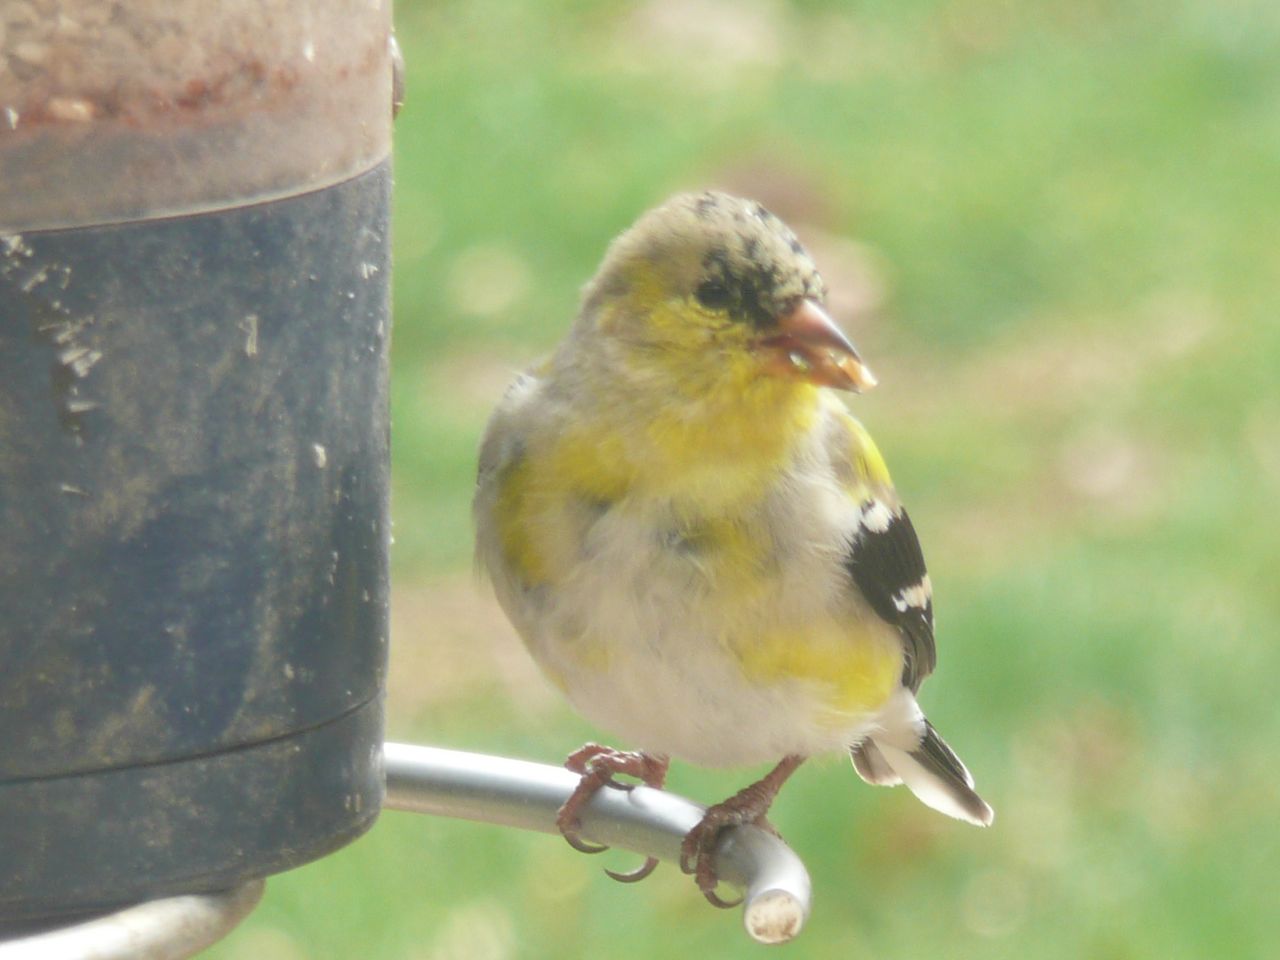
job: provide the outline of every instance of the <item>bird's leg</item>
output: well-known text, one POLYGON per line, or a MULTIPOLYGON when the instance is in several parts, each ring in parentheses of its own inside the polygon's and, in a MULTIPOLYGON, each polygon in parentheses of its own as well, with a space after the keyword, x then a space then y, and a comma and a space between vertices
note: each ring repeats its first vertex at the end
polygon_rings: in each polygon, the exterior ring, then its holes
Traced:
MULTIPOLYGON (((558 811, 556 823, 565 839, 576 849, 585 853, 600 853, 608 847, 589 844, 578 836, 580 809, 605 785, 617 785, 613 778, 617 774, 635 777, 649 787, 660 789, 664 784, 669 762, 666 756, 635 752, 621 751, 590 742, 573 753, 565 761, 566 768, 581 775, 578 785, 558 811)), ((657 858, 649 857, 641 867, 630 873, 605 872, 612 878, 621 882, 634 882, 644 879, 657 867, 657 858)))
POLYGON ((730 798, 707 809, 702 819, 686 835, 682 844, 680 867, 687 874, 693 874, 699 888, 709 902, 718 907, 731 907, 742 901, 728 902, 720 899, 715 893, 718 878, 713 863, 715 845, 720 831, 726 827, 750 823, 759 825, 776 835, 776 831, 766 819, 766 814, 784 782, 799 766, 805 758, 798 755, 788 755, 771 771, 758 781, 746 787, 730 798))

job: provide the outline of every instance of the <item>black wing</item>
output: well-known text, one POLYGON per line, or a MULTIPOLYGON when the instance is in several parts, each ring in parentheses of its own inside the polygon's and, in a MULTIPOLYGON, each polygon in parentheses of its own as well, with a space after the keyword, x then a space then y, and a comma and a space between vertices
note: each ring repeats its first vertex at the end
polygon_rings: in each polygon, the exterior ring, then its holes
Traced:
POLYGON ((903 685, 915 692, 936 665, 932 595, 922 551, 914 528, 905 510, 899 507, 895 509, 876 499, 868 499, 861 505, 861 523, 850 545, 845 564, 853 580, 877 615, 898 629, 904 646, 903 685))

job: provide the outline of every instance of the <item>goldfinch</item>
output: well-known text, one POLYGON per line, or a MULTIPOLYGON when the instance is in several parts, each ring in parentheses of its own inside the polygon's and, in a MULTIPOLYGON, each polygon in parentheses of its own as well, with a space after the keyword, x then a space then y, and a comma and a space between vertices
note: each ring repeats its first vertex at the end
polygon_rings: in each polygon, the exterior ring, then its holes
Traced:
POLYGON ((682 865, 715 904, 712 852, 718 831, 729 824, 761 822, 782 783, 808 755, 848 750, 861 778, 879 786, 903 783, 930 808, 977 825, 990 825, 994 813, 976 792, 968 770, 922 713, 915 694, 936 665, 931 588, 917 536, 873 440, 836 394, 866 390, 876 381, 847 337, 825 312, 825 283, 793 232, 759 203, 716 192, 677 196, 644 216, 611 244, 568 335, 550 357, 515 379, 491 417, 481 447, 474 505, 479 565, 490 574, 499 601, 542 670, 585 718, 640 748, 631 754, 589 744, 568 759, 583 780, 559 816, 561 829, 576 846, 577 810, 618 772, 661 786, 670 757, 711 768, 775 762, 768 776, 714 807, 685 839, 682 865))

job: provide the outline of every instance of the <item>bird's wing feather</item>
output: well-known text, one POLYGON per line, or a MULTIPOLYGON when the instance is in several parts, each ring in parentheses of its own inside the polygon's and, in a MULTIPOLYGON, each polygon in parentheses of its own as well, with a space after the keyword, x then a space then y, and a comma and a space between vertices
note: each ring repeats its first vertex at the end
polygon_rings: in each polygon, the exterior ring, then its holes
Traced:
POLYGON ((859 503, 858 523, 845 550, 844 564, 855 585, 876 614, 899 631, 904 651, 902 683, 914 693, 936 665, 932 595, 922 550, 910 517, 897 499, 882 457, 865 428, 842 410, 836 417, 838 441, 831 452, 847 493, 859 503))
POLYGON ((917 535, 905 509, 891 507, 873 496, 861 504, 861 521, 843 561, 854 582, 875 613, 898 630, 904 646, 903 685, 915 692, 936 665, 931 587, 917 535))

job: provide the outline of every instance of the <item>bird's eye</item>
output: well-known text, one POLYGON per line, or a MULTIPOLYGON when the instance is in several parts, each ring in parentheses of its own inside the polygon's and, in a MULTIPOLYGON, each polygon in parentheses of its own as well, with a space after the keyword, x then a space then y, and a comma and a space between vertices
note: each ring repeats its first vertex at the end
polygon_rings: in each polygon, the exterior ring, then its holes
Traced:
POLYGON ((701 283, 695 291, 695 297, 701 305, 709 309, 722 309, 730 303, 730 293, 727 287, 722 282, 715 280, 708 280, 701 283))

